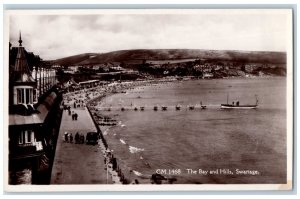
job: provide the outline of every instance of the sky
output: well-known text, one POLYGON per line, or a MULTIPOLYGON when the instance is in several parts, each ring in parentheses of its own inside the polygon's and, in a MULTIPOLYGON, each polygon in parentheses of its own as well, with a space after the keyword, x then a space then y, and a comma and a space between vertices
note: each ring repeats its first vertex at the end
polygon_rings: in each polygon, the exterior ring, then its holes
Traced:
POLYGON ((22 35, 23 45, 27 50, 39 55, 42 59, 47 60, 56 59, 83 53, 102 53, 119 50, 134 49, 199 49, 222 50, 271 51, 286 51, 288 34, 287 24, 287 15, 282 12, 232 12, 200 12, 195 13, 153 14, 106 14, 64 14, 60 14, 42 15, 32 12, 29 14, 10 14, 9 19, 9 40, 14 46, 18 46, 18 39, 20 30, 22 35))

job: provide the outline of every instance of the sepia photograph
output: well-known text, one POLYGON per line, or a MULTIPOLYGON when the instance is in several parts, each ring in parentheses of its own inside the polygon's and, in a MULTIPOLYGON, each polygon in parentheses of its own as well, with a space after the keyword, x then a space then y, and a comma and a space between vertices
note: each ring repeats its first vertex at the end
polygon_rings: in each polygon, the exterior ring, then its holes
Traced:
POLYGON ((103 191, 212 190, 292 190, 293 182, 293 9, 148 9, 38 10, 4 10, 4 46, 5 96, 4 171, 5 190, 9 192, 32 191, 32 187, 40 191, 103 191))

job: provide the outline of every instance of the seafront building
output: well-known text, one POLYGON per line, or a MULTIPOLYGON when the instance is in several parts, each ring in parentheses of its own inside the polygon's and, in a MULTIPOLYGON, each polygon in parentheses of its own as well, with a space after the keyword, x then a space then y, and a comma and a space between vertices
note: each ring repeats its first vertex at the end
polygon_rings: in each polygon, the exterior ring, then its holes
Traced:
POLYGON ((23 48, 21 34, 20 32, 19 42, 19 46, 17 50, 17 54, 14 66, 10 66, 9 89, 9 130, 8 128, 9 152, 8 156, 9 164, 9 184, 48 184, 51 171, 51 166, 55 150, 55 145, 60 124, 61 116, 60 103, 62 99, 62 95, 60 90, 56 85, 55 71, 41 66, 35 67, 31 72, 27 61, 24 46, 23 48))

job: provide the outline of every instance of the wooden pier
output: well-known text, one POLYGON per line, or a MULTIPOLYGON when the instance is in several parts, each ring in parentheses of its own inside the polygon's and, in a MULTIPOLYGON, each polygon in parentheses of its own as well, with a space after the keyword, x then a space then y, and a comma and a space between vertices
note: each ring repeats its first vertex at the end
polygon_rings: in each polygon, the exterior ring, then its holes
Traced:
POLYGON ((142 106, 114 106, 104 107, 106 106, 97 107, 96 110, 101 111, 140 111, 151 110, 155 111, 162 110, 160 111, 174 110, 178 111, 183 110, 194 110, 198 109, 198 110, 210 108, 218 108, 221 106, 219 105, 207 105, 197 104, 195 105, 172 105, 168 106, 162 105, 146 106, 148 105, 142 106))

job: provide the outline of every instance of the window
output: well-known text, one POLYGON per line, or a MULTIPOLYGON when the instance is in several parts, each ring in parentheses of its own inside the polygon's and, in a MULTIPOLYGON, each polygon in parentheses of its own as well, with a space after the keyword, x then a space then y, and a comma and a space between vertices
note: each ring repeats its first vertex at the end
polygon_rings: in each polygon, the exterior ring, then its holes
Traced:
POLYGON ((25 98, 24 97, 25 93, 24 89, 21 89, 21 103, 24 103, 25 102, 25 98))
POLYGON ((24 103, 24 89, 18 88, 17 91, 17 103, 19 104, 20 103, 24 103))
POLYGON ((31 87, 29 90, 29 104, 33 104, 33 90, 31 87))
POLYGON ((27 131, 21 131, 19 135, 19 143, 20 145, 32 143, 32 140, 35 140, 34 136, 34 132, 30 130, 25 130, 27 131))
POLYGON ((26 139, 26 143, 31 143, 31 139, 32 135, 31 136, 32 132, 33 131, 25 131, 27 132, 26 135, 27 133, 26 139))
POLYGON ((24 140, 25 134, 24 136, 24 131, 22 131, 21 133, 20 131, 19 140, 19 144, 24 144, 24 140))
POLYGON ((26 96, 25 94, 26 98, 25 104, 26 102, 26 104, 30 103, 30 89, 26 89, 26 96))
POLYGON ((17 101, 18 105, 20 103, 22 103, 22 94, 21 89, 17 89, 17 101))
POLYGON ((33 89, 31 88, 17 88, 17 104, 22 104, 20 103, 28 104, 32 104, 35 96, 34 95, 33 89))
POLYGON ((37 100, 37 90, 35 89, 33 89, 33 102, 36 102, 37 100))

